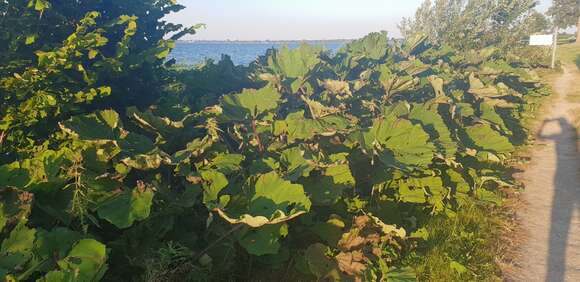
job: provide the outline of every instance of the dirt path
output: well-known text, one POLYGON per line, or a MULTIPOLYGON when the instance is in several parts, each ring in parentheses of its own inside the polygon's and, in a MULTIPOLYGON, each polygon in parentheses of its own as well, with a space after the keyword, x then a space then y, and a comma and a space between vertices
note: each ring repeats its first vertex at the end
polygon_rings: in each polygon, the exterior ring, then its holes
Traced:
POLYGON ((573 92, 573 87, 580 87, 580 73, 574 66, 567 66, 563 74, 553 82, 553 88, 559 96, 546 115, 541 129, 539 129, 536 148, 532 155, 532 162, 522 175, 526 188, 522 196, 527 205, 527 209, 517 213, 527 233, 527 240, 520 250, 520 272, 514 277, 514 281, 580 281, 580 159, 578 155, 577 132, 573 124, 573 116, 571 112, 578 106, 567 102, 566 96, 573 92))

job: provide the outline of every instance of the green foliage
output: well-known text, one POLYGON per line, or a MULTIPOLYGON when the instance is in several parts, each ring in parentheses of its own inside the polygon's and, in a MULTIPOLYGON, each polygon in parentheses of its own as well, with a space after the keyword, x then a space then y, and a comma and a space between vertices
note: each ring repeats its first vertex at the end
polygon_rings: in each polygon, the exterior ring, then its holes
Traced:
POLYGON ((67 256, 57 262, 60 269, 61 270, 48 272, 40 281, 93 281, 101 279, 107 269, 106 260, 107 258, 105 245, 91 239, 85 239, 77 242, 67 256))
POLYGON ((580 18, 580 2, 577 0, 554 0, 552 4, 547 13, 551 16, 554 23, 560 28, 564 29, 577 24, 580 18))
POLYGON ((424 233, 427 234, 425 244, 419 249, 417 254, 408 256, 416 266, 418 280, 423 281, 494 281, 502 279, 501 270, 495 262, 497 258, 496 254, 501 253, 503 245, 497 235, 503 227, 500 219, 504 216, 496 214, 495 210, 477 205, 469 204, 452 217, 444 216, 437 216, 429 220, 425 227, 424 233))
POLYGON ((139 190, 141 189, 136 189, 132 191, 123 192, 109 200, 101 204, 98 210, 98 215, 102 218, 110 222, 119 228, 126 228, 131 226, 137 220, 143 220, 149 217, 152 200, 154 195, 152 190, 147 188, 139 190))
MULTIPOLYGON (((297 49, 271 50, 249 67, 235 67, 227 57, 190 70, 176 70, 163 67, 162 60, 171 44, 160 36, 179 27, 161 23, 155 28, 140 30, 141 22, 156 21, 168 11, 180 9, 169 1, 143 2, 153 15, 148 19, 137 5, 134 16, 116 15, 89 13, 66 39, 36 52, 35 62, 2 77, 2 117, 8 136, 1 148, 12 156, 0 164, 0 272, 18 280, 75 281, 124 281, 137 279, 174 280, 178 277, 221 280, 237 279, 254 269, 274 270, 282 267, 303 275, 303 279, 411 281, 416 275, 405 259, 423 240, 424 223, 433 216, 454 215, 471 202, 502 204, 498 189, 511 186, 506 161, 526 134, 519 121, 535 107, 545 93, 533 74, 508 61, 492 48, 467 52, 428 43, 426 36, 417 36, 401 44, 394 44, 383 31, 352 42, 333 56, 316 47, 304 45, 297 49), (137 87, 143 81, 130 79, 135 72, 156 78, 137 87), (160 83, 150 91, 138 92, 151 83, 160 83), (141 41, 152 32, 155 43, 141 41), (138 95, 148 101, 125 100, 138 95)), ((33 1, 27 13, 48 13, 58 2, 33 1)), ((34 46, 39 39, 23 39, 34 46)), ((453 269, 464 271, 458 261, 453 269)), ((14 68, 9 64, 2 64, 3 70, 14 68)))
POLYGON ((426 35, 431 43, 448 45, 460 50, 484 48, 488 46, 499 46, 503 52, 523 46, 522 42, 532 33, 546 31, 546 18, 533 9, 538 4, 532 0, 503 1, 487 0, 454 0, 434 1, 426 0, 416 11, 414 18, 404 18, 399 27, 403 35, 407 38, 420 34, 426 35))
POLYGON ((270 86, 258 90, 248 89, 239 94, 225 95, 222 100, 223 116, 226 120, 238 121, 242 121, 250 119, 256 119, 260 115, 268 111, 276 109, 280 98, 280 95, 274 87, 270 86))
POLYGON ((148 105, 157 99, 169 79, 163 66, 164 60, 174 44, 173 40, 188 33, 193 33, 194 29, 171 24, 161 21, 164 15, 184 8, 171 0, 134 2, 130 1, 116 1, 106 4, 95 0, 67 1, 31 0, 2 3, 0 7, 0 31, 0 90, 2 102, 0 106, 0 128, 3 154, 12 152, 11 147, 16 147, 21 151, 27 151, 49 139, 57 127, 50 126, 72 115, 88 112, 100 108, 123 108, 129 105, 148 105), (164 38, 170 33, 175 34, 169 39, 164 38))

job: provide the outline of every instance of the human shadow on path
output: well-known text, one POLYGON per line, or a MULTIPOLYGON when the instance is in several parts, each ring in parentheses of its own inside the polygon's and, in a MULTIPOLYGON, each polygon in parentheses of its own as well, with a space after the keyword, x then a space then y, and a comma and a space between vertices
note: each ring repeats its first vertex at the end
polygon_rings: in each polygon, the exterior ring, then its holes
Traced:
POLYGON ((575 127, 564 118, 545 120, 539 135, 540 140, 548 141, 550 140, 555 143, 556 155, 556 170, 554 178, 554 193, 550 220, 551 224, 549 236, 549 249, 546 282, 554 282, 565 281, 566 269, 566 248, 569 240, 568 236, 571 224, 572 218, 576 209, 580 212, 580 183, 578 175, 580 161, 577 144, 578 133, 575 127), (555 134, 547 135, 542 134, 547 124, 556 123, 560 128, 560 132, 555 134))

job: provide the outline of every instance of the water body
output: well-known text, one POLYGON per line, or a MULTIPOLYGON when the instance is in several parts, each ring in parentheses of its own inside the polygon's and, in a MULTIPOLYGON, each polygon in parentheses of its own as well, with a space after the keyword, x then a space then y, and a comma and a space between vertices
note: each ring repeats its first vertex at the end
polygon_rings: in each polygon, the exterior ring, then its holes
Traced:
MULTIPOLYGON (((217 61, 221 58, 222 54, 229 55, 235 64, 248 65, 255 60, 259 56, 265 54, 268 49, 273 48, 279 48, 286 45, 290 48, 296 48, 303 42, 299 41, 277 42, 188 42, 178 41, 169 58, 176 58, 177 64, 184 65, 195 65, 203 62, 207 59, 211 59, 217 61)), ((302 41, 309 44, 322 46, 326 49, 335 52, 349 41, 302 41)))

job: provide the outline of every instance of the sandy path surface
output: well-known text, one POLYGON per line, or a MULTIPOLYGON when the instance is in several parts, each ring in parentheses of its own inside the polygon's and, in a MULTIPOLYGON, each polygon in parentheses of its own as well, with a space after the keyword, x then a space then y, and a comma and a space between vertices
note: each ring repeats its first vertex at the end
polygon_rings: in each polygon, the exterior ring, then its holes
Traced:
POLYGON ((578 106, 566 101, 566 96, 575 88, 580 87, 580 73, 574 66, 567 66, 563 74, 553 82, 553 88, 559 96, 545 116, 542 126, 538 133, 537 141, 530 165, 521 175, 526 187, 522 197, 527 204, 526 209, 517 213, 527 234, 527 240, 521 248, 519 265, 520 273, 515 274, 514 281, 580 281, 580 159, 578 155, 577 132, 573 125, 573 118, 571 112, 578 106))

